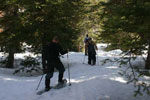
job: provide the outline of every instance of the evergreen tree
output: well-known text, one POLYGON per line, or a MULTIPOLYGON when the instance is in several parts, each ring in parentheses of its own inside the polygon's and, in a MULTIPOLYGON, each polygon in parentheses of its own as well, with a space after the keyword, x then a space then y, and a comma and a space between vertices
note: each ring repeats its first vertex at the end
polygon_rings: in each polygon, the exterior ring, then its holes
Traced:
POLYGON ((21 22, 19 8, 19 4, 13 0, 3 0, 5 1, 1 1, 0 11, 2 12, 3 16, 1 17, 0 24, 0 28, 3 29, 3 30, 0 35, 0 45, 5 47, 5 51, 8 52, 7 62, 6 67, 11 68, 13 68, 14 57, 14 53, 19 52, 20 46, 22 44, 20 44, 23 38, 22 33, 22 29, 23 27, 21 22))
POLYGON ((100 7, 101 11, 99 14, 101 19, 100 21, 100 25, 102 29, 100 36, 104 43, 108 43, 109 44, 107 49, 110 50, 117 49, 121 49, 123 52, 123 57, 122 57, 116 61, 120 61, 120 64, 128 64, 131 70, 130 72, 128 67, 123 73, 119 73, 124 76, 128 78, 128 83, 134 83, 135 87, 137 87, 137 90, 135 91, 135 95, 140 94, 141 96, 143 91, 150 95, 149 80, 141 80, 140 77, 146 76, 150 76, 150 75, 149 71, 145 70, 142 69, 141 66, 135 66, 130 62, 134 60, 139 56, 137 55, 147 55, 147 57, 145 61, 145 69, 150 69, 150 35, 149 31, 150 27, 150 1, 148 0, 105 0, 105 2, 102 2, 98 5, 96 6, 100 7), (147 51, 146 53, 144 52, 147 51))
POLYGON ((0 39, 1 37, 0 43, 3 47, 3 45, 8 48, 9 55, 10 55, 8 60, 9 64, 10 62, 12 63, 7 65, 9 66, 13 66, 14 54, 16 52, 14 47, 20 47, 23 42, 27 43, 27 44, 32 46, 32 51, 35 53, 41 53, 41 47, 51 40, 54 35, 58 35, 60 38, 60 42, 64 47, 65 48, 75 49, 76 45, 74 41, 78 38, 80 32, 80 28, 78 27, 78 23, 83 20, 81 20, 84 8, 84 1, 82 0, 3 0, 5 1, 1 1, 1 4, 0 11, 4 12, 4 16, 1 18, 0 23, 1 27, 4 31, 0 33, 0 39))
POLYGON ((111 0, 108 2, 102 2, 101 5, 103 12, 101 12, 101 21, 102 25, 101 25, 103 30, 100 36, 102 37, 103 41, 107 43, 112 43, 109 45, 109 49, 114 49, 118 48, 122 50, 124 53, 132 55, 141 55, 145 53, 143 51, 147 50, 147 57, 145 67, 146 69, 150 69, 150 45, 150 35, 149 31, 150 27, 150 1, 148 0, 111 0))

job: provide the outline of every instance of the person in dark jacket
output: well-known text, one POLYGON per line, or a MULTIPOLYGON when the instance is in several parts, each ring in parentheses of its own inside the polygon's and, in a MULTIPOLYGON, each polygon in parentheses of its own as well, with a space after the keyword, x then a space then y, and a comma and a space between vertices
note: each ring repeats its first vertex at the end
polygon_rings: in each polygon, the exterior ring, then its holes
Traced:
POLYGON ((57 36, 55 36, 52 40, 52 42, 47 45, 46 46, 44 51, 45 53, 45 60, 46 66, 44 66, 44 73, 46 73, 45 80, 45 89, 47 92, 50 88, 50 80, 53 76, 54 71, 55 67, 59 72, 58 79, 58 83, 64 83, 64 82, 63 76, 65 69, 59 57, 61 55, 59 54, 63 55, 68 52, 66 51, 64 51, 61 46, 60 47, 59 41, 57 36))
POLYGON ((86 55, 88 54, 88 40, 89 38, 88 33, 84 39, 85 52, 85 56, 86 55))
POLYGON ((89 38, 88 41, 88 64, 93 65, 97 64, 96 63, 96 50, 98 50, 96 45, 92 40, 92 38, 89 38))

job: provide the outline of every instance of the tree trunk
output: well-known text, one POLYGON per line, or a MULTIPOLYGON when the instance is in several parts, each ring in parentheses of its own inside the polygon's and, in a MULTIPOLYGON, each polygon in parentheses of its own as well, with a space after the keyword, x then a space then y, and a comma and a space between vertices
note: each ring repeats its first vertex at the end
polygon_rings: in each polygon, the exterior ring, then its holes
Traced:
POLYGON ((6 67, 7 68, 13 68, 14 66, 14 50, 13 49, 9 49, 9 53, 7 62, 6 67))
POLYGON ((3 46, 0 47, 0 49, 1 47, 0 52, 4 52, 3 46))
POLYGON ((150 46, 149 44, 148 55, 146 61, 145 67, 146 69, 150 69, 150 46))

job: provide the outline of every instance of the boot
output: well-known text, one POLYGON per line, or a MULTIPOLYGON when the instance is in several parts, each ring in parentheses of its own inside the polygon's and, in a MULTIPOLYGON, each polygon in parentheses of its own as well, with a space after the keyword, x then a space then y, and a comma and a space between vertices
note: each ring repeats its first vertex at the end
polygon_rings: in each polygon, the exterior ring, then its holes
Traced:
POLYGON ((66 79, 62 79, 62 80, 57 83, 59 84, 63 84, 67 82, 67 80, 66 79))
POLYGON ((50 79, 45 79, 45 91, 49 91, 50 89, 50 79))
POLYGON ((58 83, 63 83, 63 73, 59 73, 58 79, 58 83))

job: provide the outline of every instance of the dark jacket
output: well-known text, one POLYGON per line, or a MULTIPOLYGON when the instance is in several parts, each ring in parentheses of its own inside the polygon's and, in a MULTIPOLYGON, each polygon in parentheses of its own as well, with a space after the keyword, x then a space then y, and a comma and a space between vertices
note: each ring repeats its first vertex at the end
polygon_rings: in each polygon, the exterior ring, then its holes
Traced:
POLYGON ((53 60, 58 59, 60 55, 64 55, 64 54, 68 52, 66 51, 64 51, 60 45, 59 44, 59 43, 50 42, 52 43, 48 44, 46 49, 47 51, 46 50, 47 54, 46 57, 47 55, 47 60, 49 61, 53 60))
POLYGON ((96 55, 96 51, 97 47, 95 43, 93 41, 90 43, 88 43, 88 53, 96 55))
POLYGON ((43 54, 44 62, 43 60, 44 66, 43 65, 44 70, 46 66, 48 63, 56 63, 60 62, 60 58, 59 57, 60 55, 64 55, 64 54, 68 52, 66 51, 64 51, 60 45, 61 44, 57 43, 52 42, 44 46, 43 47, 43 54))

